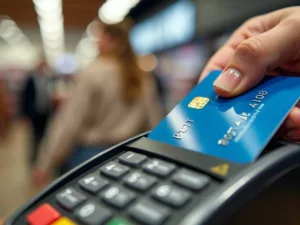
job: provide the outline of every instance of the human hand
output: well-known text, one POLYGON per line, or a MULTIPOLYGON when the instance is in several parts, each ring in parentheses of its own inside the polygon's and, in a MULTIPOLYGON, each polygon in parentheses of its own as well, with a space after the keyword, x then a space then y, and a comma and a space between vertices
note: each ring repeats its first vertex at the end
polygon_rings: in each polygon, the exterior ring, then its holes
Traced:
MULTIPOLYGON (((217 69, 225 70, 214 83, 214 89, 221 97, 231 97, 239 95, 253 87, 261 81, 265 74, 279 75, 290 74, 300 76, 300 7, 291 7, 253 18, 244 23, 241 27, 236 30, 224 46, 211 58, 201 74, 200 81, 211 71, 217 69)), ((294 141, 300 141, 300 108, 295 107, 291 112, 281 128, 283 134, 286 139, 294 141)))
POLYGON ((36 166, 33 168, 32 175, 32 182, 35 187, 41 189, 48 185, 52 180, 52 174, 44 170, 38 166, 36 166))

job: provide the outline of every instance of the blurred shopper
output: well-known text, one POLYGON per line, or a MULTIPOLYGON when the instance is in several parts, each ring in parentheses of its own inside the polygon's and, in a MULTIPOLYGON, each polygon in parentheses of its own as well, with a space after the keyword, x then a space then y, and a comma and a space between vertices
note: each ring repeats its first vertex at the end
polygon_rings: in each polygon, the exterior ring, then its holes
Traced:
POLYGON ((34 142, 32 150, 31 159, 31 163, 34 163, 36 159, 38 147, 44 135, 48 119, 50 115, 51 111, 51 101, 49 89, 49 84, 50 80, 49 73, 49 66, 44 60, 40 62, 35 71, 30 74, 25 84, 24 89, 22 93, 22 112, 25 117, 31 122, 33 130, 34 142))
POLYGON ((5 138, 8 133, 9 128, 11 124, 12 116, 9 108, 8 99, 9 96, 8 95, 7 86, 4 79, 0 79, 0 139, 5 138))
POLYGON ((143 72, 138 68, 136 57, 130 45, 128 34, 130 23, 126 20, 121 23, 113 25, 109 25, 103 24, 99 21, 94 23, 95 32, 98 36, 98 44, 101 56, 92 63, 79 75, 72 94, 68 100, 60 110, 49 129, 48 135, 45 139, 41 147, 40 156, 34 174, 35 182, 42 184, 46 182, 46 178, 56 169, 64 165, 63 172, 67 171, 112 145, 129 138, 154 127, 162 118, 161 110, 157 96, 155 83, 151 75, 143 72))

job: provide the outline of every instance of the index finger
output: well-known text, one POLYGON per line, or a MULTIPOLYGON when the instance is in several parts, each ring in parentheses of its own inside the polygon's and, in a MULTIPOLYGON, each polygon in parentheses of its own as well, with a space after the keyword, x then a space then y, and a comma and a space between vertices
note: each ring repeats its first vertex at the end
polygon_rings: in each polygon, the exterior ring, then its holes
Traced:
POLYGON ((223 47, 214 54, 205 67, 200 76, 199 81, 200 81, 206 77, 209 73, 210 72, 214 70, 223 70, 231 57, 234 53, 234 47, 233 49, 231 45, 226 45, 226 43, 223 47))
POLYGON ((262 25, 263 20, 261 18, 264 16, 259 16, 249 20, 239 27, 231 36, 221 49, 216 52, 211 58, 205 67, 200 77, 199 81, 200 81, 205 78, 208 74, 210 72, 213 70, 223 70, 226 66, 230 59, 234 54, 236 47, 243 41, 247 39, 252 36, 262 33, 266 28, 266 27, 263 23, 262 25))
POLYGON ((275 26, 287 15, 289 11, 294 9, 288 8, 286 9, 281 9, 270 13, 255 17, 247 21, 238 28, 231 36, 221 49, 217 51, 209 61, 202 73, 199 80, 200 81, 207 76, 209 72, 216 69, 221 70, 225 69, 226 66, 230 59, 234 54, 235 50, 240 43, 245 40, 249 38, 260 34, 270 29, 275 26))

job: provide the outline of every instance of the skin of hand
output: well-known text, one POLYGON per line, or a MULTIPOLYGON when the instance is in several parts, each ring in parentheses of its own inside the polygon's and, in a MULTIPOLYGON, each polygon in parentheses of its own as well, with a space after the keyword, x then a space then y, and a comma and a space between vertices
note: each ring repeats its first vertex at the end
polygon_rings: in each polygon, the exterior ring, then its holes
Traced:
MULTIPOLYGON (((51 183, 51 182, 54 178, 54 176, 41 168, 40 167, 36 165, 33 169, 32 172, 32 183, 35 188, 42 189, 47 186, 47 185, 51 183)), ((1 222, 0 224, 1 225, 1 222)))
MULTIPOLYGON (((221 97, 233 97, 239 95, 255 86, 263 79, 265 74, 278 75, 282 75, 286 74, 296 76, 300 76, 300 6, 283 9, 249 19, 236 30, 222 48, 213 55, 204 69, 200 77, 200 82, 211 70, 223 70, 223 73, 218 77, 214 83, 214 89, 221 97)), ((300 104, 298 104, 290 113, 280 130, 283 135, 282 137, 290 141, 300 141, 300 104)))

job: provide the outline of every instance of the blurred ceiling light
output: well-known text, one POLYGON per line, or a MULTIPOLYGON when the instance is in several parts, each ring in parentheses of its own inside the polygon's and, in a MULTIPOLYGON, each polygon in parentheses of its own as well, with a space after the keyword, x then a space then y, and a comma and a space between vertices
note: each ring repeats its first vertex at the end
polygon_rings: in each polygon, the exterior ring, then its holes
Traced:
POLYGON ((0 37, 2 37, 9 45, 13 46, 18 45, 18 47, 22 47, 23 46, 28 47, 32 47, 30 42, 28 38, 17 25, 15 22, 8 17, 6 16, 4 16, 2 20, 0 17, 0 37))
POLYGON ((98 48, 97 46, 97 42, 94 41, 90 38, 86 36, 87 37, 83 37, 78 44, 75 50, 76 57, 78 58, 78 61, 80 65, 81 69, 85 67, 95 59, 99 54, 98 48))
POLYGON ((121 3, 120 5, 114 4, 115 1, 107 1, 100 9, 99 12, 99 16, 102 21, 109 24, 112 24, 120 22, 124 19, 125 15, 129 12, 129 9, 127 7, 123 7, 121 3), (110 2, 114 2, 112 3, 110 2))
POLYGON ((107 0, 100 8, 98 14, 99 18, 105 23, 112 24, 116 23, 121 22, 128 13, 132 7, 133 8, 136 4, 138 4, 140 0, 107 0))
POLYGON ((55 40, 45 39, 43 37, 42 41, 45 48, 46 47, 52 49, 56 49, 60 48, 63 49, 64 47, 64 38, 62 37, 60 38, 55 40))
POLYGON ((63 38, 63 36, 64 36, 62 32, 58 31, 60 32, 47 32, 41 31, 42 39, 47 39, 52 41, 56 41, 55 40, 63 38))
POLYGON ((45 51, 46 55, 51 56, 55 56, 61 53, 62 51, 62 49, 53 49, 45 47, 44 48, 44 53, 45 51))
POLYGON ((82 39, 81 39, 77 46, 76 51, 79 55, 81 55, 85 56, 89 58, 93 58, 97 56, 99 54, 98 49, 96 43, 92 41, 92 40, 87 37, 82 39))
POLYGON ((63 53, 65 48, 64 37, 64 30, 62 10, 62 0, 33 0, 36 12, 38 16, 38 20, 40 28, 40 31, 43 43, 44 51, 49 63, 53 62, 56 56, 63 53))
POLYGON ((6 29, 8 27, 16 26, 15 22, 13 20, 9 19, 2 19, 0 25, 0 27, 1 31, 2 29, 6 29))
POLYGON ((101 12, 99 16, 101 20, 102 21, 107 24, 115 24, 120 22, 124 20, 125 16, 113 16, 111 15, 107 17, 103 12, 101 15, 101 12))
POLYGON ((80 52, 80 55, 85 58, 92 58, 92 59, 96 58, 99 54, 97 50, 90 48, 89 49, 85 49, 85 50, 80 52))
POLYGON ((10 27, 6 27, 6 29, 1 30, 1 32, 0 37, 1 35, 4 39, 8 39, 11 38, 17 34, 21 32, 20 31, 16 26, 8 26, 10 27))
POLYGON ((47 59, 54 60, 58 57, 64 53, 60 52, 49 52, 49 51, 44 49, 45 56, 47 59))
POLYGON ((27 47, 31 46, 31 43, 30 42, 27 38, 22 42, 23 46, 29 46, 27 47))
POLYGON ((58 39, 54 41, 46 39, 43 39, 43 43, 45 47, 52 49, 59 49, 57 48, 63 49, 64 47, 64 38, 60 38, 62 39, 58 39))
POLYGON ((62 1, 60 0, 33 0, 35 7, 37 10, 48 11, 50 11, 55 9, 61 7, 62 1))
POLYGON ((15 35, 11 38, 10 38, 7 40, 9 44, 18 44, 24 42, 26 39, 24 35, 25 34, 20 33, 16 35, 15 35))
POLYGON ((87 37, 86 37, 82 39, 81 39, 78 45, 79 47, 83 49, 88 48, 92 45, 92 41, 87 37))
POLYGON ((99 22, 95 21, 91 21, 93 22, 89 23, 88 28, 87 26, 86 33, 83 35, 85 35, 93 41, 98 41, 101 35, 101 29, 98 28, 99 22))
POLYGON ((45 48, 47 52, 51 53, 54 52, 52 53, 59 52, 63 52, 64 50, 64 46, 61 44, 45 43, 44 44, 44 50, 45 48))
POLYGON ((63 31, 63 19, 61 18, 62 19, 48 20, 40 20, 38 21, 41 29, 45 32, 52 32, 56 31, 60 30, 58 31, 63 31))
POLYGON ((55 38, 53 37, 60 36, 64 36, 64 32, 63 27, 40 27, 41 32, 42 36, 47 37, 48 37, 49 35, 50 39, 54 39, 55 38), (53 38, 51 38, 52 36, 53 38))
POLYGON ((140 68, 144 71, 149 72, 153 71, 157 66, 158 64, 157 58, 154 54, 150 54, 148 55, 140 56, 138 59, 138 64, 140 68))
POLYGON ((23 33, 22 32, 18 27, 17 25, 13 20, 9 19, 3 19, 5 20, 1 20, 0 27, 0 36, 6 39, 10 38, 19 33, 23 33))
POLYGON ((38 9, 36 9, 36 12, 39 17, 39 18, 44 19, 50 20, 53 19, 60 18, 62 15, 62 9, 60 6, 59 8, 49 11, 48 10, 46 11, 38 9))
POLYGON ((53 25, 55 26, 50 26, 48 27, 44 26, 40 26, 40 31, 42 36, 47 37, 51 37, 49 38, 53 39, 58 36, 64 36, 64 29, 63 25, 53 25))

